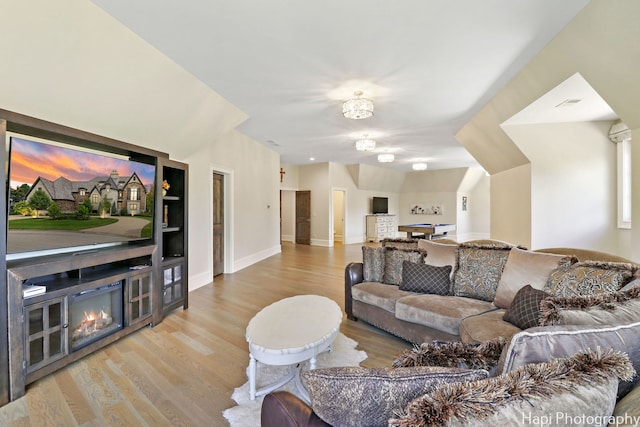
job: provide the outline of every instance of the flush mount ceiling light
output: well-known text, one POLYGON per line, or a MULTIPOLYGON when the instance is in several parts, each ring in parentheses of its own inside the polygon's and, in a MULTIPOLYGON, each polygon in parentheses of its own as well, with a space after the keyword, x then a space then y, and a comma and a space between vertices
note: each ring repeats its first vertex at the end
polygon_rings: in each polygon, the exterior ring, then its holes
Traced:
POLYGON ((412 166, 413 170, 420 171, 426 170, 427 168, 427 163, 421 162, 419 163, 414 163, 412 166))
POLYGON ((395 157, 394 158, 394 154, 388 153, 378 154, 378 161, 382 163, 386 163, 393 162, 395 157))
POLYGON ((376 141, 372 139, 368 138, 368 134, 364 134, 362 139, 357 140, 355 143, 356 150, 361 151, 372 151, 375 149, 376 145, 376 141))
POLYGON ((361 98, 364 92, 358 91, 354 92, 355 98, 350 99, 343 103, 343 114, 346 118, 351 119, 364 119, 373 116, 373 101, 365 98, 361 98))

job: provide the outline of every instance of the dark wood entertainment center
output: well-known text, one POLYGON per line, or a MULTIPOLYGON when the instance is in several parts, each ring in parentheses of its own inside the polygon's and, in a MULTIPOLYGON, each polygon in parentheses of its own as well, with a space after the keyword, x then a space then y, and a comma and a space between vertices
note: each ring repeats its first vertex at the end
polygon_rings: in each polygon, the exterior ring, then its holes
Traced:
MULTIPOLYGON (((98 151, 140 159, 156 166, 155 188, 156 194, 153 212, 153 236, 148 241, 58 254, 7 260, 7 236, 0 242, 0 268, 7 273, 0 278, 0 396, 0 406, 24 395, 26 386, 60 368, 141 328, 158 324, 171 310, 188 307, 188 239, 187 218, 188 196, 188 165, 170 159, 168 154, 0 109, 0 140, 6 143, 6 132, 48 139, 98 151), (102 312, 102 319, 89 318, 88 322, 104 324, 108 333, 84 336, 84 330, 71 330, 70 320, 74 315, 73 306, 81 307, 91 298, 113 304, 115 316, 102 312), (24 283, 45 286, 47 292, 23 298, 24 283), (165 195, 161 193, 163 179, 171 184, 165 195)), ((0 156, 4 166, 6 184, 0 187, 0 218, 5 230, 9 219, 7 201, 7 149, 2 149, 0 156)))

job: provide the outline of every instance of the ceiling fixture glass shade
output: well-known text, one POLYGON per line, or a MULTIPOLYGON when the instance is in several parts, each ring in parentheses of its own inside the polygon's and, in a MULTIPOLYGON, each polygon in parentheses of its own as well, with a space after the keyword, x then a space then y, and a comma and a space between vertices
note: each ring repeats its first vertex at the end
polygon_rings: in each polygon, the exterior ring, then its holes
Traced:
POLYGON ((375 149, 376 145, 376 141, 372 139, 367 138, 366 134, 363 139, 357 140, 355 143, 356 150, 361 151, 372 151, 375 149))
POLYGON ((378 154, 378 161, 384 163, 386 163, 393 162, 395 157, 394 158, 394 154, 388 153, 378 154))
POLYGON ((356 97, 351 99, 343 103, 343 114, 346 118, 351 119, 363 119, 371 117, 373 114, 373 101, 365 98, 360 97, 364 94, 360 91, 353 92, 356 97))
POLYGON ((420 163, 414 163, 412 166, 413 170, 420 171, 426 170, 427 168, 427 163, 422 162, 420 163))
POLYGON ((617 143, 621 142, 627 139, 631 139, 631 132, 629 128, 625 123, 620 120, 616 120, 611 127, 609 133, 609 138, 612 142, 617 143))

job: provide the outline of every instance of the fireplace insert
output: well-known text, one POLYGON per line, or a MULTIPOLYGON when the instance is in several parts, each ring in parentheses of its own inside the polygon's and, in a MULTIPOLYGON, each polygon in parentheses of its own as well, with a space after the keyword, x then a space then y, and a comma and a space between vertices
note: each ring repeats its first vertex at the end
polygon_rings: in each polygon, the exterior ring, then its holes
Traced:
POLYGON ((108 335, 123 328, 123 281, 118 281, 71 295, 69 299, 69 319, 71 351, 75 351, 108 335))

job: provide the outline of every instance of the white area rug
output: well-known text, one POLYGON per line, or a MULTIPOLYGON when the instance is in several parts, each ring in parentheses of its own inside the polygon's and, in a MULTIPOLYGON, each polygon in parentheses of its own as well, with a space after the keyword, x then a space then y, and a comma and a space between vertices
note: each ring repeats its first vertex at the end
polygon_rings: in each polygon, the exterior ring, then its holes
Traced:
MULTIPOLYGON (((248 382, 234 390, 232 397, 239 405, 228 409, 223 412, 224 417, 229 421, 231 427, 259 427, 261 406, 264 396, 260 396, 251 402, 249 395, 249 386, 248 382)), ((339 332, 334 342, 332 352, 323 353, 317 357, 316 368, 347 366, 357 366, 368 357, 366 352, 355 349, 357 342, 339 332)), ((282 377, 288 372, 289 367, 272 366, 258 363, 257 370, 257 388, 270 384, 282 377)), ((277 390, 286 390, 298 395, 298 391, 293 380, 277 390)), ((308 370, 308 362, 304 362, 302 370, 308 370)))

